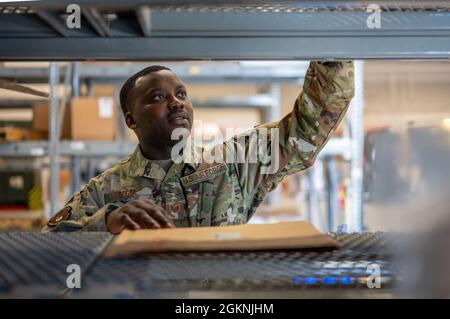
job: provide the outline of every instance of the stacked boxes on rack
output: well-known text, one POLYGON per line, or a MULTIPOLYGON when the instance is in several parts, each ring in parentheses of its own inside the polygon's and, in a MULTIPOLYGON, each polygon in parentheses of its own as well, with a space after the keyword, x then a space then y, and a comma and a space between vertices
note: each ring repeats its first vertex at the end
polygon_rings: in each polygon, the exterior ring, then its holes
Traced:
MULTIPOLYGON (((73 98, 66 109, 63 116, 63 122, 61 132, 61 139, 82 140, 113 140, 116 138, 117 124, 117 114, 116 107, 112 98, 108 97, 93 98, 89 97, 80 97, 78 98, 73 98)), ((48 104, 40 104, 33 105, 33 119, 32 126, 35 131, 48 135, 49 124, 48 119, 48 104)))
MULTIPOLYGON (((16 159, 3 158, 5 166, 0 171, 0 216, 1 220, 0 229, 18 228, 22 221, 28 224, 34 220, 45 220, 43 212, 48 211, 49 196, 48 192, 49 186, 49 169, 45 166, 38 169, 33 168, 34 158, 23 159, 26 169, 15 169, 16 159)), ((72 99, 64 110, 58 110, 62 117, 61 135, 60 139, 81 140, 115 141, 118 124, 116 107, 112 97, 104 97, 94 98, 80 97, 72 99)), ((16 126, 12 123, 0 130, 0 138, 7 142, 26 140, 47 140, 49 131, 49 107, 47 102, 33 104, 31 121, 16 126)), ((59 171, 59 202, 63 203, 70 194, 69 188, 71 177, 70 170, 62 167, 59 171)))

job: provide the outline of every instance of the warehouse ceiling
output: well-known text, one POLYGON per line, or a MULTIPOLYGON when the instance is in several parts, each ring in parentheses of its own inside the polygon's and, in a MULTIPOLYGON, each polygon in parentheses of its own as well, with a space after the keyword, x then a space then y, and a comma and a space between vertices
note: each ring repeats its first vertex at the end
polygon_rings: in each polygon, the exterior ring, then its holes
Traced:
POLYGON ((375 58, 392 59, 448 59, 450 52, 450 3, 446 1, 377 1, 379 8, 369 8, 371 1, 285 1, 266 3, 269 1, 188 1, 159 1, 77 1, 80 11, 80 27, 67 24, 69 17, 73 23, 75 11, 67 6, 74 1, 27 1, 0 3, 0 59, 5 60, 197 60, 207 60, 314 59, 371 59, 375 58), (379 24, 368 24, 368 19, 373 19, 376 13, 380 13, 379 24))

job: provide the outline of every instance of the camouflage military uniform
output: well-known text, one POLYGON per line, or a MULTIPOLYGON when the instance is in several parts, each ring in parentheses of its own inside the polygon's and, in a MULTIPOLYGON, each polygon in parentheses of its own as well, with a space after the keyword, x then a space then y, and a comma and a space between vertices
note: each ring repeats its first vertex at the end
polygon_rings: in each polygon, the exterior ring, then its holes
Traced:
MULTIPOLYGON (((51 219, 44 231, 106 231, 105 214, 131 200, 138 199, 150 199, 165 209, 177 227, 219 226, 246 223, 252 216, 266 194, 277 186, 286 175, 293 174, 309 167, 344 115, 354 94, 353 62, 341 62, 329 63, 311 62, 306 75, 302 92, 295 102, 294 109, 279 121, 258 126, 251 130, 250 134, 257 133, 265 129, 278 129, 278 168, 270 174, 262 174, 263 163, 259 161, 249 161, 249 155, 257 152, 255 144, 244 138, 249 132, 231 138, 218 146, 229 154, 234 160, 224 163, 208 163, 204 161, 198 163, 198 158, 202 158, 205 149, 194 147, 194 156, 186 156, 187 152, 165 172, 160 166, 144 158, 138 146, 133 154, 89 181, 83 189, 72 197, 61 211, 51 219)), ((268 145, 274 139, 273 132, 269 130, 268 145)))

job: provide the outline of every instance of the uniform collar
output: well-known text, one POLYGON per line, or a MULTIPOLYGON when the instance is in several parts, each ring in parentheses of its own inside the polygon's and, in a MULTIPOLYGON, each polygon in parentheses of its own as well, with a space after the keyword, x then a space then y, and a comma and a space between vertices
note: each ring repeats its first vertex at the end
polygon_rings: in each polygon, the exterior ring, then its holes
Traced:
MULTIPOLYGON (((163 181, 162 180, 166 177, 166 173, 160 166, 144 157, 138 144, 129 159, 129 176, 136 177, 142 176, 163 181)), ((192 172, 196 171, 202 155, 202 148, 189 141, 183 152, 174 162, 168 173, 172 171, 175 166, 179 168, 177 171, 181 171, 186 165, 190 168, 192 172)))

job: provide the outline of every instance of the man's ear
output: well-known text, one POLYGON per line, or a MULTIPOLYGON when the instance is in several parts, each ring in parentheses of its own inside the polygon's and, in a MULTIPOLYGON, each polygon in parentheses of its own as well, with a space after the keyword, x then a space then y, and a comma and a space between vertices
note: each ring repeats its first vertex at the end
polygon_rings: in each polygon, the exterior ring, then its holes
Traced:
POLYGON ((131 113, 132 112, 126 112, 125 116, 124 114, 125 120, 125 121, 128 127, 133 130, 135 129, 137 125, 131 113))

